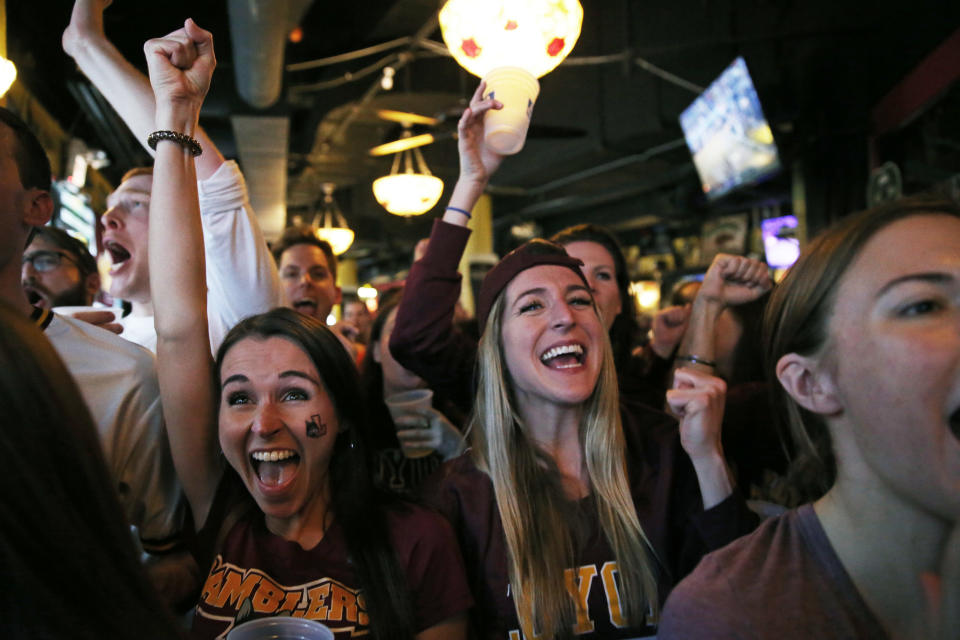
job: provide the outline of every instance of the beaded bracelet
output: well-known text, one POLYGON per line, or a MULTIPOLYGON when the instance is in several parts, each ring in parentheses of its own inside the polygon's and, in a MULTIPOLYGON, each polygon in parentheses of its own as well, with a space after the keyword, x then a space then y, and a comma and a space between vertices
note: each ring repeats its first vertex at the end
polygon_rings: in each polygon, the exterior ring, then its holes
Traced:
POLYGON ((714 368, 717 366, 715 362, 702 357, 697 356, 692 354, 690 355, 684 355, 676 356, 676 360, 689 362, 692 364, 698 364, 714 368))
POLYGON ((176 143, 183 147, 188 149, 194 157, 198 156, 202 154, 202 150, 201 146, 197 140, 185 134, 167 130, 157 130, 148 135, 147 142, 150 148, 156 151, 157 143, 162 140, 168 140, 176 143))
POLYGON ((465 215, 469 219, 473 217, 470 212, 463 209, 451 206, 447 206, 444 210, 451 210, 465 215))

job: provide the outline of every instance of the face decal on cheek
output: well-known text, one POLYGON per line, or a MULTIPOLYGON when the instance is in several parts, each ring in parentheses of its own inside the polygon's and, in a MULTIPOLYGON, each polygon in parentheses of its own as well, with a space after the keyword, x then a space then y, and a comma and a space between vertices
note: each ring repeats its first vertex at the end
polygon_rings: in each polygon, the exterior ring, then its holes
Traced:
POLYGON ((327 433, 327 426, 323 421, 319 413, 312 415, 310 420, 306 421, 306 436, 313 438, 319 438, 327 433))

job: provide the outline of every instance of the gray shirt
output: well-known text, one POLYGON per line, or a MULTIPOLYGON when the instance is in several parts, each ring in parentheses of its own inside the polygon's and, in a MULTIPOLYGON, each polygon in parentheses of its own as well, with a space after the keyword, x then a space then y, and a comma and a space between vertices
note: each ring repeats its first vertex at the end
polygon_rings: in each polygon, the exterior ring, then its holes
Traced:
POLYGON ((767 639, 787 640, 795 638, 884 640, 890 638, 874 614, 869 609, 835 553, 811 505, 805 505, 778 517, 765 521, 755 532, 705 557, 694 571, 673 590, 666 604, 658 634, 660 640, 689 639, 767 639))

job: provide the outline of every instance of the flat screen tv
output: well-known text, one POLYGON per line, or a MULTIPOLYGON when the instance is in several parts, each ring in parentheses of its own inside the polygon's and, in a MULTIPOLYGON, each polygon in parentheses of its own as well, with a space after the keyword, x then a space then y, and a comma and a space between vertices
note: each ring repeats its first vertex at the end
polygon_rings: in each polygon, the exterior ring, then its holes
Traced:
POLYGON ((743 57, 738 57, 713 83, 682 112, 679 119, 705 194, 708 200, 713 200, 742 185, 753 183, 779 170, 781 165, 770 127, 765 118, 755 89, 743 57))

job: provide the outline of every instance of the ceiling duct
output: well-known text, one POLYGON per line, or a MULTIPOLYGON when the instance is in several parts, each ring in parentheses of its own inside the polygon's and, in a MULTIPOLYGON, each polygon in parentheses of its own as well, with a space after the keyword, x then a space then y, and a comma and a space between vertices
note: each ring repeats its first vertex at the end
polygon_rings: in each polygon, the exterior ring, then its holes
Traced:
POLYGON ((265 238, 270 242, 279 238, 286 224, 287 163, 289 136, 289 117, 232 116, 231 122, 237 143, 237 150, 247 183, 250 200, 265 238))
POLYGON ((302 19, 313 0, 229 0, 228 6, 236 85, 239 93, 246 102, 257 108, 268 108, 276 102, 282 89, 284 52, 288 34, 302 19))

